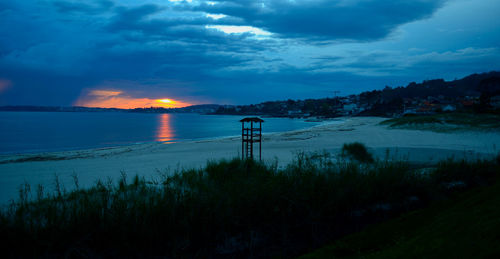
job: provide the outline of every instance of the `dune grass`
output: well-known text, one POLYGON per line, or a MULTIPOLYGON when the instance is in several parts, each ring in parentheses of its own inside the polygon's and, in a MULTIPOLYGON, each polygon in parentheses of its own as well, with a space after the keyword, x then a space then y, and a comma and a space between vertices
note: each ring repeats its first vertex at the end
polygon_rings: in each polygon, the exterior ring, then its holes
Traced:
POLYGON ((386 125, 393 128, 428 130, 438 132, 466 131, 469 130, 494 131, 500 131, 500 114, 494 114, 464 113, 455 112, 453 113, 441 113, 430 115, 410 115, 398 118, 389 119, 381 122, 382 125, 386 125))
POLYGON ((137 176, 129 183, 125 175, 117 182, 99 182, 91 188, 66 192, 60 188, 48 195, 40 185, 33 191, 29 185, 21 186, 19 199, 0 212, 0 237, 3 241, 0 245, 9 256, 48 257, 164 257, 183 258, 296 256, 321 246, 334 239, 359 230, 372 223, 381 221, 424 206, 435 200, 443 199, 457 190, 490 183, 500 171, 497 161, 444 161, 432 172, 424 174, 410 168, 405 161, 375 161, 371 163, 360 163, 352 161, 334 161, 328 153, 299 154, 285 169, 278 169, 277 164, 263 164, 255 161, 238 159, 209 162, 204 169, 181 171, 154 181, 148 181, 137 176))

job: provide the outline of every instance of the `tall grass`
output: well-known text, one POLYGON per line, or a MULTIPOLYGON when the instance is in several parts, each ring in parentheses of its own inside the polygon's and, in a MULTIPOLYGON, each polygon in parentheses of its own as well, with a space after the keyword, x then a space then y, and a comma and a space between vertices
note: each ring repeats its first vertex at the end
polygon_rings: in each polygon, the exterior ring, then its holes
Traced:
POLYGON ((359 229, 366 225, 426 204, 430 200, 447 194, 453 187, 448 184, 461 181, 467 186, 487 183, 500 172, 497 161, 478 161, 474 163, 445 161, 429 174, 423 174, 410 168, 405 161, 375 161, 371 164, 348 161, 333 161, 328 153, 300 154, 284 169, 250 160, 235 159, 209 162, 204 169, 182 171, 150 182, 136 175, 129 184, 125 175, 118 181, 97 182, 92 188, 76 190, 69 192, 62 189, 47 195, 39 185, 34 196, 30 186, 26 184, 20 188, 20 199, 0 212, 0 239, 5 240, 1 245, 9 256, 50 257, 156 257, 247 257, 292 256, 321 245, 331 239, 359 229))

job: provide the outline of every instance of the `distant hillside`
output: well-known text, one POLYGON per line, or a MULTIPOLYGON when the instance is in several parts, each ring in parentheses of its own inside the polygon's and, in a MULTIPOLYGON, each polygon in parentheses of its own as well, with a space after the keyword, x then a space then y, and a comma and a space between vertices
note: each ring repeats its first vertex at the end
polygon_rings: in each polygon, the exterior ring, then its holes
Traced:
POLYGON ((24 105, 20 106, 0 106, 0 111, 31 112, 121 112, 128 111, 124 109, 112 108, 105 108, 85 107, 73 106, 69 107, 53 106, 35 106, 24 105))
POLYGON ((81 107, 75 106, 69 107, 47 106, 0 106, 0 111, 35 112, 122 112, 145 113, 208 113, 212 113, 216 111, 220 106, 215 104, 205 104, 201 105, 196 105, 180 108, 169 108, 155 107, 143 108, 129 109, 107 108, 81 107))
POLYGON ((484 109, 480 106, 489 106, 489 97, 500 94, 500 72, 494 71, 486 73, 470 75, 461 79, 450 81, 445 81, 442 79, 426 80, 421 83, 417 83, 413 82, 405 87, 401 87, 392 88, 387 86, 382 90, 377 90, 364 92, 359 95, 359 102, 371 108, 364 110, 360 115, 387 115, 391 113, 397 113, 402 111, 405 100, 411 99, 424 100, 438 100, 437 102, 459 106, 462 101, 469 100, 476 105, 476 109, 484 109))
POLYGON ((262 115, 296 117, 308 117, 312 116, 329 117, 335 117, 348 115, 391 116, 404 113, 407 102, 413 108, 431 112, 438 110, 447 105, 456 109, 467 109, 482 105, 488 109, 491 96, 500 95, 500 72, 488 72, 490 73, 474 74, 458 80, 446 81, 442 79, 428 80, 418 83, 413 82, 405 87, 401 86, 394 88, 388 86, 381 90, 366 91, 358 95, 353 95, 342 97, 300 100, 288 100, 265 102, 258 104, 235 106, 221 106, 215 114, 254 115, 262 115), (472 104, 464 108, 463 102, 472 104))
POLYGON ((474 74, 470 75, 461 79, 446 82, 442 79, 426 80, 421 83, 412 82, 405 87, 400 86, 395 88, 387 87, 381 91, 364 92, 360 94, 361 96, 376 92, 381 92, 384 99, 403 98, 425 98, 429 96, 442 96, 450 98, 453 98, 465 96, 479 96, 486 91, 500 91, 500 72, 488 72, 490 73, 474 74), (485 85, 489 82, 492 83, 491 88, 486 89, 485 85))
POLYGON ((145 113, 198 113, 203 114, 212 113, 216 111, 222 105, 212 104, 204 104, 200 105, 195 105, 179 108, 168 108, 158 107, 142 108, 138 108, 127 110, 128 112, 145 113))

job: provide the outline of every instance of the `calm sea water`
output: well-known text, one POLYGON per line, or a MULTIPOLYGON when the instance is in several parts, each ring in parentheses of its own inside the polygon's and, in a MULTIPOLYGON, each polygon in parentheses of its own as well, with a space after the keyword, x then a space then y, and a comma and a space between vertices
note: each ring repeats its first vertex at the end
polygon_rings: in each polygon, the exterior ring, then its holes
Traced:
MULTIPOLYGON (((71 150, 106 147, 149 142, 173 142, 229 136, 233 136, 241 134, 240 116, 229 116, 189 114, 151 114, 129 113, 76 113, 42 112, 0 112, 0 153, 20 153, 71 150)), ((304 120, 283 118, 265 118, 263 133, 288 131, 315 126, 319 122, 305 122, 304 120)))

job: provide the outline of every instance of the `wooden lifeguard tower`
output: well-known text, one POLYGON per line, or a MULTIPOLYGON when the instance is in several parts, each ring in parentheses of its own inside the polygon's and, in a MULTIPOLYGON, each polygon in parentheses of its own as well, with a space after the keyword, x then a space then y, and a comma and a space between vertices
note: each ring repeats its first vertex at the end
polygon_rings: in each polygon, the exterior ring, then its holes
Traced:
POLYGON ((248 117, 239 121, 242 123, 242 159, 254 159, 253 144, 255 143, 259 143, 259 160, 261 160, 261 151, 262 151, 261 147, 262 139, 262 123, 265 121, 256 117, 248 117))

